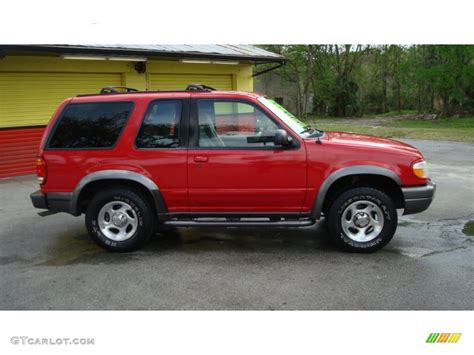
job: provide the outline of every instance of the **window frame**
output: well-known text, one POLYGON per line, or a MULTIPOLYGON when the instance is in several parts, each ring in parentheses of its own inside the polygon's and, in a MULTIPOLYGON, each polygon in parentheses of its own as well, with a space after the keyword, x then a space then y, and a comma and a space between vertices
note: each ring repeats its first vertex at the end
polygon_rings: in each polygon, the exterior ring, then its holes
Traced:
POLYGON ((178 150, 187 149, 189 132, 189 98, 158 98, 150 101, 147 106, 145 112, 140 119, 139 125, 136 131, 135 137, 133 143, 133 148, 137 150, 178 150), (152 108, 153 105, 158 102, 172 102, 175 101, 181 101, 181 114, 177 126, 179 130, 178 137, 178 141, 179 145, 175 148, 169 147, 137 147, 137 141, 146 117, 152 108))
POLYGON ((44 151, 79 151, 83 150, 87 151, 102 150, 114 150, 121 140, 123 134, 130 120, 130 118, 133 114, 135 109, 135 102, 128 100, 119 100, 117 101, 101 101, 79 102, 71 102, 66 104, 59 115, 55 121, 50 133, 44 146, 44 151), (109 147, 86 147, 76 148, 54 147, 49 147, 52 139, 56 133, 58 127, 66 112, 68 107, 72 105, 76 106, 79 105, 102 104, 112 104, 114 103, 126 103, 131 104, 131 108, 129 113, 113 145, 109 147))
POLYGON ((198 97, 200 98, 191 98, 190 103, 188 149, 197 150, 227 150, 231 151, 238 150, 298 150, 301 146, 300 140, 295 136, 294 132, 281 122, 273 117, 273 114, 268 111, 267 109, 252 101, 234 98, 198 97), (226 147, 199 147, 199 101, 229 102, 230 103, 240 103, 247 104, 253 107, 254 109, 259 110, 280 128, 285 130, 289 136, 291 136, 293 144, 289 147, 277 146, 270 146, 226 147))

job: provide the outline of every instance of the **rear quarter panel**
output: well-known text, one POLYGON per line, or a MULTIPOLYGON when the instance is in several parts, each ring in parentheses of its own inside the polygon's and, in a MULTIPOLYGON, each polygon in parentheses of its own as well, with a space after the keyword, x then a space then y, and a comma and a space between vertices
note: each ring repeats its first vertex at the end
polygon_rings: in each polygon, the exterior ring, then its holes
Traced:
MULTIPOLYGON (((167 204, 170 211, 187 207, 186 180, 186 150, 173 149, 151 150, 135 149, 134 143, 139 126, 150 102, 156 99, 152 94, 133 100, 124 95, 119 98, 113 96, 100 98, 100 102, 113 101, 134 101, 134 108, 115 146, 109 149, 43 149, 48 137, 58 117, 51 121, 43 139, 41 152, 47 164, 47 179, 45 184, 41 186, 41 190, 46 193, 51 192, 72 192, 82 178, 91 173, 104 170, 126 170, 139 173, 151 179, 159 188, 167 204)), ((97 97, 83 97, 79 99, 73 99, 68 102, 98 102, 97 97)), ((58 110, 58 115, 64 109, 65 101, 58 110)))

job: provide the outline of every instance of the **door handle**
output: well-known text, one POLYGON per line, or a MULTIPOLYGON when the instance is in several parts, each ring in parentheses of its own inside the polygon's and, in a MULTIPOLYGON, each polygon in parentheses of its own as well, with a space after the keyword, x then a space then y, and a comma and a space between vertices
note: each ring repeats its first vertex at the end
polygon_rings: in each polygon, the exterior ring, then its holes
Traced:
POLYGON ((208 157, 206 156, 194 156, 194 161, 197 162, 206 162, 208 161, 208 157))

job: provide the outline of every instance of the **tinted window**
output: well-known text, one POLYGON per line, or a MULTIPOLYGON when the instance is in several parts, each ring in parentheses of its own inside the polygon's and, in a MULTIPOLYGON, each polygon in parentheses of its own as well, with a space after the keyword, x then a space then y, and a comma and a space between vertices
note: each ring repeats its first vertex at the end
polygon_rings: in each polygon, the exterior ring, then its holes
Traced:
POLYGON ((262 111, 250 104, 240 102, 224 101, 202 100, 198 102, 199 140, 199 147, 226 147, 237 148, 270 147, 274 146, 274 137, 275 133, 280 127, 262 111))
POLYGON ((161 100, 152 103, 146 114, 138 134, 136 142, 136 146, 140 148, 175 148, 179 146, 179 125, 181 114, 182 104, 180 100, 167 101, 161 100))
POLYGON ((108 103, 97 103, 71 104, 66 107, 57 125, 49 144, 49 148, 65 148, 70 149, 93 148, 110 148, 115 144, 133 108, 133 104, 128 102, 110 102, 108 103))

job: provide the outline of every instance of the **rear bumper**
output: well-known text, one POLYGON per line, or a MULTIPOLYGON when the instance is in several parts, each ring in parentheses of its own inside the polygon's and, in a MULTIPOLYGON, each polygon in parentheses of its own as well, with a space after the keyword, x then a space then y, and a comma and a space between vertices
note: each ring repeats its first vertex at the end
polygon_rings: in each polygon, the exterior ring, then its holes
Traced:
POLYGON ((30 197, 32 201, 32 203, 35 208, 44 209, 48 209, 48 203, 47 205, 46 195, 44 194, 39 190, 30 195, 30 197))
POLYGON ((429 207, 433 200, 435 194, 436 188, 436 184, 430 181, 427 185, 414 187, 410 187, 402 188, 403 195, 405 200, 405 206, 404 215, 418 213, 424 211, 429 207))
POLYGON ((46 209, 53 212, 63 212, 68 213, 74 215, 78 215, 75 206, 73 199, 73 194, 65 192, 44 193, 39 190, 30 195, 31 200, 34 207, 41 209, 46 209))

